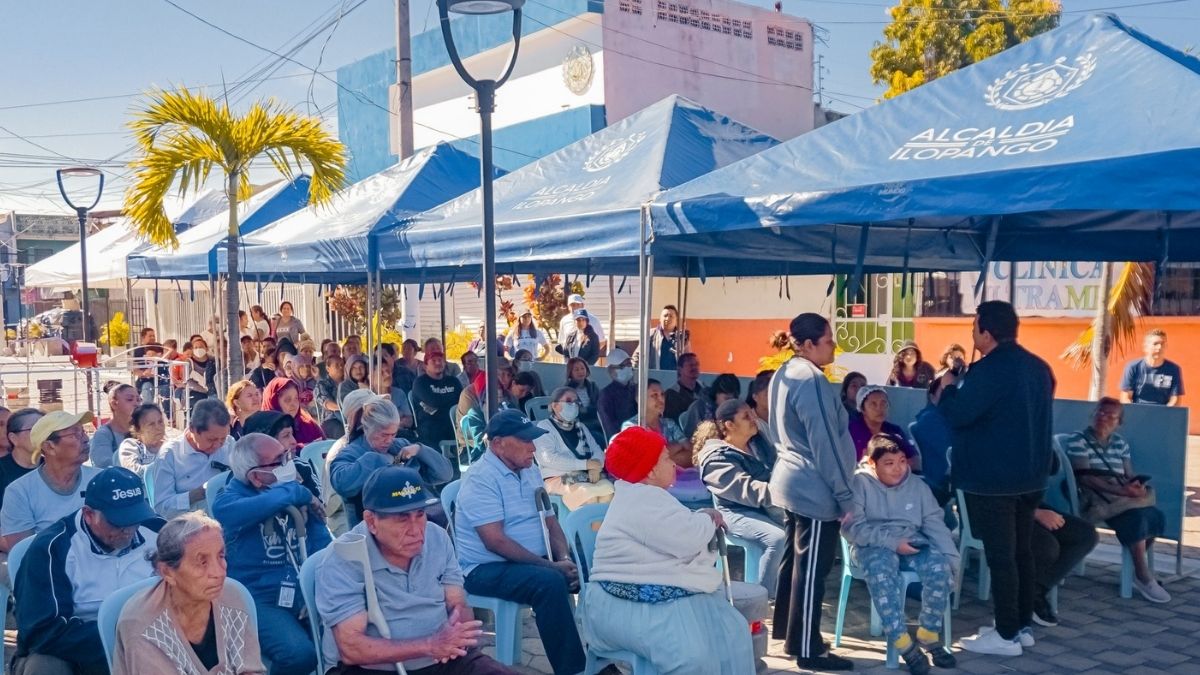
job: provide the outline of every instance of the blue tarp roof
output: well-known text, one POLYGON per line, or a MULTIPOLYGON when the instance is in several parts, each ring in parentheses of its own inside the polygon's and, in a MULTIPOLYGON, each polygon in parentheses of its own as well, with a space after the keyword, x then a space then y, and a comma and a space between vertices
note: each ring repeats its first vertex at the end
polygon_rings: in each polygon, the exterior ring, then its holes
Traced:
MULTIPOLYGON (((406 160, 350 186, 335 195, 331 203, 321 206, 309 206, 268 225, 241 240, 241 269, 247 277, 260 277, 264 281, 278 281, 336 283, 364 283, 367 269, 367 236, 370 231, 391 226, 416 213, 432 208, 479 186, 480 164, 477 158, 443 142, 422 150, 406 160)), ((225 245, 221 242, 219 258, 224 255, 225 245)))
MULTIPOLYGON (((568 266, 576 271, 636 273, 641 207, 655 193, 776 145, 775 139, 681 97, 672 96, 497 180, 494 190, 497 271, 560 272, 568 266)), ((378 235, 380 269, 385 279, 443 281, 477 279, 481 255, 481 190, 476 190, 378 235)))
POLYGON ((1078 20, 895 98, 659 195, 652 207, 655 255, 701 257, 710 274, 794 271, 808 266, 853 269, 866 227, 865 269, 978 269, 985 260, 1200 260, 1200 126, 1195 123, 1200 104, 1200 61, 1137 32, 1108 14, 1078 20))
MULTIPOLYGON (((172 250, 151 246, 143 246, 128 257, 128 275, 133 278, 183 279, 202 280, 227 271, 224 255, 217 256, 217 246, 226 240, 228 229, 228 208, 178 234, 179 248, 172 250)), ((310 179, 307 175, 301 175, 290 181, 280 181, 263 189, 238 205, 240 235, 245 236, 303 207, 307 203, 310 179)))

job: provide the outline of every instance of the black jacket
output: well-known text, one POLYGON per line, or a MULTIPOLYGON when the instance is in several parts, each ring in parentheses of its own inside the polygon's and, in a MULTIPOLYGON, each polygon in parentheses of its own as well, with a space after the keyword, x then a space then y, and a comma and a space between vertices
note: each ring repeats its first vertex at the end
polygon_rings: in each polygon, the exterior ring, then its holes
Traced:
POLYGON ((1044 490, 1050 470, 1052 455, 1052 407, 1056 383, 1050 368, 1044 361, 1014 342, 1001 343, 993 351, 970 367, 959 386, 946 388, 942 394, 938 407, 953 430, 951 480, 954 487, 970 493, 995 496, 1024 494, 1044 490))

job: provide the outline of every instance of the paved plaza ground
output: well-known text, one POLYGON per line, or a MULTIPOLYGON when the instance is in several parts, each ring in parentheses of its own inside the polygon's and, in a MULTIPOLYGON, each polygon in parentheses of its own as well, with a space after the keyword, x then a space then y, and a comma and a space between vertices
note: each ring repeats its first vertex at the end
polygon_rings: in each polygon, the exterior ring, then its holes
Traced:
MULTIPOLYGON (((1167 605, 1152 604, 1138 596, 1124 601, 1118 594, 1120 550, 1111 534, 1104 536, 1086 566, 1086 576, 1071 576, 1059 592, 1060 626, 1053 628, 1036 628, 1037 645, 1016 659, 974 655, 955 647, 959 672, 983 675, 1009 673, 1085 673, 1089 675, 1148 675, 1160 673, 1200 674, 1200 668, 1200 572, 1200 437, 1191 437, 1189 447, 1188 502, 1182 575, 1175 574, 1175 543, 1159 544, 1157 567, 1172 600, 1167 605)), ((842 647, 837 652, 856 661, 856 672, 886 673, 884 642, 868 635, 869 595, 863 582, 853 582, 842 647)), ((953 636, 956 640, 991 622, 990 605, 976 598, 975 564, 971 565, 964 583, 962 604, 953 617, 953 636)), ((521 672, 542 674, 551 672, 531 617, 526 614, 521 672)), ((765 673, 804 673, 782 652, 782 643, 771 641, 765 673)), ((827 582, 824 631, 831 640, 841 573, 836 568, 827 582)), ((6 634, 6 658, 11 658, 16 636, 10 617, 6 634)), ((915 619, 919 604, 910 600, 908 608, 909 619, 915 619)), ((490 653, 491 633, 487 635, 490 653)))

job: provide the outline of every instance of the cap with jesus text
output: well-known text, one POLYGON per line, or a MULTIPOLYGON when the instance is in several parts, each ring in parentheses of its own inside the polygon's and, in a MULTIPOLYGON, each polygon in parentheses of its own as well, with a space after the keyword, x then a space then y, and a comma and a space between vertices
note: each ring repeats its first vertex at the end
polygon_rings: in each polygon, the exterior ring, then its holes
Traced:
POLYGON ((513 409, 503 409, 492 415, 488 422, 485 433, 489 439, 514 436, 526 441, 531 441, 547 433, 547 430, 534 425, 527 417, 517 410, 513 409))
POLYGON ((88 483, 84 495, 84 505, 103 514, 106 521, 114 527, 123 528, 141 524, 157 517, 147 500, 142 479, 128 469, 121 467, 110 467, 100 472, 88 483))

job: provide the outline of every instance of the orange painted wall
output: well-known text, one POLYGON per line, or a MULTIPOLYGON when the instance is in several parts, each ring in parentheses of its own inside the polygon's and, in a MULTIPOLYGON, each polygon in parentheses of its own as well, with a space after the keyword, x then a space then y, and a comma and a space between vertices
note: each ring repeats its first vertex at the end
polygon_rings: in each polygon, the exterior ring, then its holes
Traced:
MULTIPOLYGON (((1058 386, 1056 394, 1059 398, 1086 399, 1090 382, 1089 368, 1076 369, 1058 356, 1091 322, 1085 318, 1056 318, 1022 317, 1018 342, 1048 362, 1054 371, 1058 386)), ((1200 317, 1150 317, 1139 326, 1139 334, 1157 326, 1168 333, 1167 358, 1179 364, 1184 374, 1185 388, 1192 396, 1185 396, 1185 403, 1197 400, 1200 384, 1200 351, 1194 346, 1200 343, 1200 317)), ((931 318, 915 318, 915 338, 926 354, 939 354, 945 345, 956 342, 970 348, 972 318, 931 318)), ((1126 364, 1141 355, 1140 341, 1128 352, 1110 354, 1105 390, 1106 395, 1118 396, 1121 376, 1126 364)), ((1200 416, 1189 413, 1190 434, 1200 434, 1200 416)))
MULTIPOLYGON (((692 338, 691 347, 699 355, 704 372, 728 372, 750 377, 759 370, 758 359, 773 352, 767 343, 773 331, 786 329, 790 318, 775 319, 686 319, 692 338)), ((1086 400, 1091 373, 1086 369, 1076 370, 1057 356, 1090 324, 1087 318, 1056 318, 1022 317, 1019 342, 1047 361, 1053 369, 1058 382, 1057 397, 1086 400)), ((1139 333, 1158 326, 1168 332, 1168 358, 1180 364, 1190 396, 1185 396, 1185 402, 1200 400, 1200 337, 1200 317, 1153 317, 1140 326, 1139 333)), ((938 355, 946 344, 954 342, 970 347, 971 318, 931 318, 915 318, 915 338, 926 354, 938 355)), ((1130 352, 1111 355, 1106 384, 1106 394, 1116 396, 1125 364, 1140 356, 1140 341, 1130 352)), ((1190 434, 1200 434, 1200 415, 1189 415, 1190 434)))

